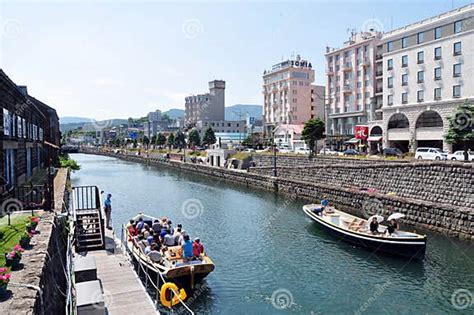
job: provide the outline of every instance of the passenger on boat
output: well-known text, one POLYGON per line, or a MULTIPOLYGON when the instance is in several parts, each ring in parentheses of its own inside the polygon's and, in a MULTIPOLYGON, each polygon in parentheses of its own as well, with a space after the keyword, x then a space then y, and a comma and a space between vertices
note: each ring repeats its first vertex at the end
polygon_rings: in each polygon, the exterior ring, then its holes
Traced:
POLYGON ((192 260, 193 256, 193 245, 190 239, 189 235, 184 235, 183 240, 182 248, 183 254, 183 261, 186 262, 192 260))
POLYGON ((157 262, 161 261, 162 255, 160 249, 160 247, 155 243, 154 242, 151 246, 151 250, 150 251, 147 255, 153 262, 157 262))
POLYGON ((324 210, 328 205, 329 207, 329 200, 328 202, 327 197, 328 196, 324 195, 320 202, 321 202, 322 210, 324 210))
POLYGON ((130 221, 127 227, 129 234, 129 240, 131 241, 133 237, 138 235, 138 232, 135 227, 135 223, 134 220, 130 220, 130 221))
POLYGON ((159 221, 160 220, 155 219, 152 225, 152 229, 154 232, 159 234, 161 231, 161 225, 159 221))
POLYGON ((389 223, 387 228, 385 232, 391 235, 396 232, 399 228, 399 226, 396 220, 395 219, 391 219, 389 223))
POLYGON ((142 228, 143 237, 146 239, 150 236, 151 230, 148 224, 145 223, 144 226, 143 230, 142 228))
POLYGON ((201 254, 205 253, 204 252, 204 248, 202 244, 201 245, 200 240, 199 238, 195 238, 193 244, 192 248, 193 250, 193 256, 198 259, 201 259, 201 254))
POLYGON ((178 245, 183 245, 184 241, 184 237, 186 236, 190 237, 189 236, 185 230, 182 230, 181 235, 179 238, 178 243, 178 245))
POLYGON ((371 233, 375 235, 380 233, 379 232, 378 229, 379 225, 378 221, 376 217, 374 217, 370 223, 370 229, 371 233))
POLYGON ((160 237, 163 242, 165 236, 168 232, 168 231, 166 228, 162 228, 161 232, 160 233, 160 237))
POLYGON ((172 236, 174 233, 174 228, 172 226, 172 221, 170 220, 167 221, 168 228, 170 231, 172 236))
POLYGON ((141 231, 143 229, 145 222, 144 224, 143 218, 139 218, 137 223, 136 226, 137 231, 141 231))
POLYGON ((164 245, 169 246, 175 246, 175 239, 172 235, 170 231, 171 230, 167 230, 167 232, 164 237, 163 239, 164 241, 164 245))
POLYGON ((180 245, 180 241, 182 228, 178 226, 178 227, 173 235, 173 236, 175 239, 175 243, 178 245, 180 245))

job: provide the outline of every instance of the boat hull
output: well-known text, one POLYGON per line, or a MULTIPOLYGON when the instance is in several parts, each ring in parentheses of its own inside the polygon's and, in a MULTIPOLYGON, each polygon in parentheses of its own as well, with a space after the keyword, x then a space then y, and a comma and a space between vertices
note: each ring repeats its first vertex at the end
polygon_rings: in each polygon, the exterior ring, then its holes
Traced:
POLYGON ((413 259, 423 259, 426 249, 426 238, 420 239, 416 238, 410 239, 411 238, 396 239, 388 237, 374 236, 358 233, 330 224, 309 210, 304 209, 305 213, 323 230, 329 234, 347 243, 360 247, 362 247, 374 252, 378 252, 413 259))

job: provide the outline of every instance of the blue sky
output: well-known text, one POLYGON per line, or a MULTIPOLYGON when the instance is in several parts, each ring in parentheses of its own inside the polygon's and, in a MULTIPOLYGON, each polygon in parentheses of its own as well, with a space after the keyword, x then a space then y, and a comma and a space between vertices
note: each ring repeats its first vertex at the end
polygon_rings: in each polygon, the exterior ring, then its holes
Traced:
POLYGON ((316 83, 324 85, 324 54, 326 45, 338 48, 348 37, 348 28, 360 30, 366 25, 373 25, 388 30, 456 8, 469 4, 473 0, 389 1, 261 1, 257 2, 239 1, 228 2, 206 1, 193 2, 133 1, 0 1, 1 12, 0 66, 18 84, 26 84, 30 94, 55 107, 60 116, 80 116, 101 119, 142 116, 154 109, 184 108, 184 96, 208 91, 207 82, 213 79, 223 79, 227 81, 226 104, 262 104, 262 72, 273 64, 296 53, 311 61, 316 72, 316 83))

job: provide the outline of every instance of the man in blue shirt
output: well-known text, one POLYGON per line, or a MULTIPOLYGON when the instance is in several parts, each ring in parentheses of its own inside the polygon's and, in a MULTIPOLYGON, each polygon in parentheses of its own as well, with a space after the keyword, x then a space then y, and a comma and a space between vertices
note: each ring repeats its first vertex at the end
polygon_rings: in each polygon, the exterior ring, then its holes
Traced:
POLYGON ((190 239, 189 235, 184 235, 183 240, 184 240, 182 245, 183 255, 183 261, 186 262, 192 259, 193 255, 192 247, 192 243, 190 240, 190 239))
POLYGON ((112 212, 111 203, 111 199, 112 195, 110 193, 106 195, 108 196, 104 202, 104 207, 106 218, 106 225, 108 229, 112 229, 111 224, 111 210, 112 212))

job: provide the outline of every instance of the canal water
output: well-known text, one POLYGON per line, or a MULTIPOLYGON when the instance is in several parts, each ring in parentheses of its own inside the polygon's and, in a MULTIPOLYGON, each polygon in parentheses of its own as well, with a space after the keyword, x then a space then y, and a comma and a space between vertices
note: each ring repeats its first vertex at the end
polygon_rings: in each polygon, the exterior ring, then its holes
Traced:
POLYGON ((447 238, 439 234, 427 233, 429 237, 426 258, 420 262, 373 254, 365 250, 343 243, 319 230, 302 212, 303 202, 264 191, 163 167, 149 166, 101 156, 76 154, 70 155, 80 163, 81 169, 72 175, 73 185, 97 185, 102 190, 113 195, 113 224, 117 229, 137 212, 144 212, 153 216, 173 218, 173 224, 181 223, 193 238, 199 236, 217 269, 210 275, 188 303, 196 313, 225 314, 420 314, 474 313, 474 304, 470 305, 474 291, 474 247, 468 243, 447 238))

